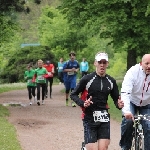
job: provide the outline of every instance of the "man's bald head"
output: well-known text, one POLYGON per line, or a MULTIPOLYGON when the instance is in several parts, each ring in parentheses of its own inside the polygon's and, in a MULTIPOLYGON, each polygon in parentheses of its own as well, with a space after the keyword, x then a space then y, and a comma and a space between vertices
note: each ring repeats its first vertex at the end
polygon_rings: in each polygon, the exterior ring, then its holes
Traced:
POLYGON ((142 58, 142 62, 146 61, 150 59, 150 54, 145 54, 142 58))
POLYGON ((150 74, 150 54, 145 54, 142 58, 142 67, 144 71, 146 74, 150 74))

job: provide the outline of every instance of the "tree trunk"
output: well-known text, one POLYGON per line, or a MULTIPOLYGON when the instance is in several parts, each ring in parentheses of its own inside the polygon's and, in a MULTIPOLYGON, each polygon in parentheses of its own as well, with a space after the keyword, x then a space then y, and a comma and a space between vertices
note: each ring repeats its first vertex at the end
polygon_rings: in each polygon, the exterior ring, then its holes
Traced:
POLYGON ((131 67, 137 63, 136 60, 137 55, 136 54, 136 50, 128 50, 127 53, 127 70, 131 68, 131 67))

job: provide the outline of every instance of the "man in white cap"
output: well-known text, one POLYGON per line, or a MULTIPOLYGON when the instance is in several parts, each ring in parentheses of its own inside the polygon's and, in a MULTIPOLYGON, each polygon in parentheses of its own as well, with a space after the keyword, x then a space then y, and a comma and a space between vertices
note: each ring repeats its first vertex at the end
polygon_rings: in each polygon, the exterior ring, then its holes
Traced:
POLYGON ((116 83, 116 80, 107 74, 106 75, 106 70, 108 66, 108 57, 107 53, 101 52, 100 52, 95 55, 95 59, 94 64, 96 68, 96 71, 87 75, 84 76, 80 81, 77 86, 72 92, 70 96, 73 101, 82 108, 83 113, 82 114, 83 123, 84 129, 84 141, 86 149, 87 150, 107 150, 110 142, 110 117, 108 111, 109 106, 108 106, 107 102, 109 94, 111 96, 117 108, 120 109, 122 108, 124 104, 123 103, 120 99, 118 87, 116 83), (82 93, 80 98, 79 96, 81 92, 82 93))

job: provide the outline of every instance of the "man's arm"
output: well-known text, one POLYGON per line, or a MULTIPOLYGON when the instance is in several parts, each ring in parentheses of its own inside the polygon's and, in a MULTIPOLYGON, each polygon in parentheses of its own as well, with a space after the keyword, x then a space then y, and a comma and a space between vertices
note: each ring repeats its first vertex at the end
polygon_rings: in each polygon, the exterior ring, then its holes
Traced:
POLYGON ((122 109, 123 113, 131 113, 130 108, 130 98, 134 83, 134 79, 133 72, 135 72, 131 70, 133 69, 129 69, 126 74, 122 83, 121 94, 121 98, 124 102, 124 107, 122 109))
POLYGON ((83 92, 85 90, 86 86, 86 79, 84 76, 77 85, 75 89, 71 92, 70 97, 78 106, 83 107, 84 107, 84 101, 79 98, 79 94, 83 92))
POLYGON ((121 109, 122 107, 118 104, 120 104, 119 99, 120 101, 120 97, 118 87, 116 82, 114 79, 113 84, 113 89, 112 89, 110 94, 113 100, 116 107, 116 108, 121 109))

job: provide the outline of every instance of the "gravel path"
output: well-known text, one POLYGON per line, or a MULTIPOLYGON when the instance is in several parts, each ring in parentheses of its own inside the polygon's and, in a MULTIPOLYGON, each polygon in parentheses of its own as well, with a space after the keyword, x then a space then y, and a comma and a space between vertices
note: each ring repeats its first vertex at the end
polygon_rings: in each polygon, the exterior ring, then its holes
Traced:
MULTIPOLYGON (((27 90, 18 90, 4 93, 0 95, 0 103, 20 103, 24 105, 20 106, 15 106, 17 107, 12 106, 8 107, 10 111, 10 115, 8 119, 15 127, 17 131, 17 135, 23 150, 81 150, 81 143, 83 140, 83 131, 82 122, 80 117, 81 115, 81 111, 79 107, 72 108, 71 106, 65 107, 65 98, 64 94, 60 92, 63 88, 63 85, 54 85, 53 90, 52 99, 47 98, 44 105, 37 106, 37 103, 30 106, 28 101, 27 90)), ((115 121, 111 120, 111 143, 108 150, 120 150, 120 147, 118 145, 120 137, 120 123, 115 121)))

